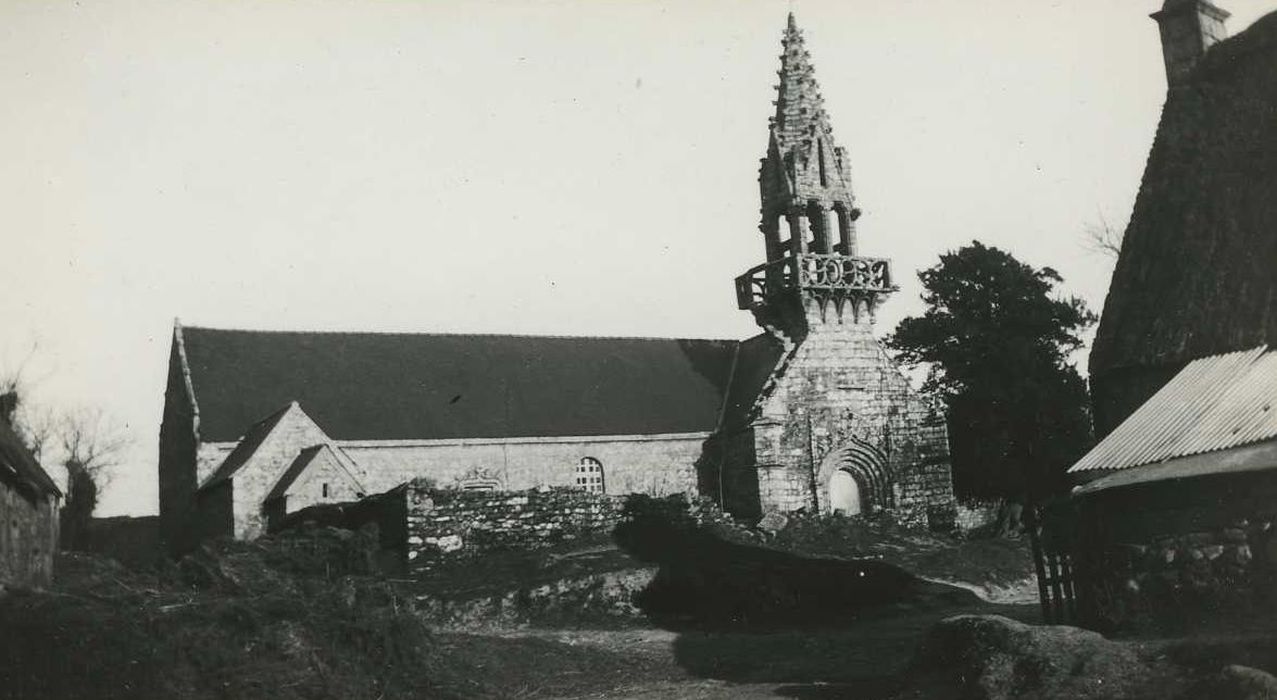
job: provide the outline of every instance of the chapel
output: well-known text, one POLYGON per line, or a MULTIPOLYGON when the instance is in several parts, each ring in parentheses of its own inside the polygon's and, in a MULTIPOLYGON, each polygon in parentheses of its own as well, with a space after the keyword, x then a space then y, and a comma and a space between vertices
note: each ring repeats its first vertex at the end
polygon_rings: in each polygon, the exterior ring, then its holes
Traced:
POLYGON ((915 392, 873 334, 875 312, 897 288, 888 259, 861 256, 848 152, 836 143, 801 30, 791 14, 784 33, 776 101, 760 171, 762 263, 735 279, 738 307, 751 313, 763 332, 747 340, 271 331, 216 329, 174 323, 159 447, 160 526, 169 550, 180 551, 207 537, 250 539, 268 531, 272 520, 312 505, 355 500, 421 478, 440 488, 511 491, 551 487, 575 488, 605 494, 689 494, 710 498, 741 519, 756 520, 771 512, 890 513, 904 522, 951 527, 955 511, 944 413, 915 392))

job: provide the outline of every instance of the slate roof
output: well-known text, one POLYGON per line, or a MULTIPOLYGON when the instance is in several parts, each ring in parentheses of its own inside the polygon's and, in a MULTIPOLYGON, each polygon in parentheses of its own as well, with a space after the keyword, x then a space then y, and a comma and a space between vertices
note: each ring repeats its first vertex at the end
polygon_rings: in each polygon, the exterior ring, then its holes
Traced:
POLYGON ((0 477, 8 483, 13 484, 32 495, 41 494, 61 496, 61 491, 32 455, 14 429, 4 419, 0 418, 0 477))
MULTIPOLYGON (((1250 350, 1207 357, 1191 362, 1080 460, 1068 470, 1072 474, 1126 470, 1167 463, 1181 458, 1228 450, 1277 438, 1277 354, 1262 346, 1250 350)), ((1178 468, 1169 472, 1181 477, 1211 469, 1211 460, 1194 462, 1197 470, 1178 468)))
POLYGON ((784 354, 784 349, 780 342, 768 335, 762 334, 740 343, 732 374, 732 378, 723 409, 722 426, 730 430, 741 428, 747 424, 750 410, 756 398, 763 389, 772 371, 781 360, 784 354))
POLYGON ((1170 89, 1110 287, 1089 362, 1092 376, 1121 367, 1177 366, 1191 359, 1277 342, 1277 278, 1272 274, 1277 248, 1277 85, 1277 12, 1261 18, 1245 31, 1211 47, 1185 84, 1170 89))
MULTIPOLYGON (((297 400, 331 438, 341 440, 425 439, 649 434, 714 431, 723 409, 738 342, 729 340, 371 333, 321 333, 229 330, 179 326, 177 330, 199 413, 201 440, 211 442, 238 441, 247 426, 281 405, 297 400)), ((750 361, 766 364, 770 354, 750 361)))

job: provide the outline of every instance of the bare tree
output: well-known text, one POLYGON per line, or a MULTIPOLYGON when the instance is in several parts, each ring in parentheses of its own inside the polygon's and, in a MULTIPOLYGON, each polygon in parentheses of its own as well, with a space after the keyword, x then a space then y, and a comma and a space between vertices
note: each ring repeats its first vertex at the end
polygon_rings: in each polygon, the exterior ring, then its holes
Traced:
POLYGON ((1090 251, 1115 259, 1120 255, 1123 236, 1122 232, 1115 229, 1101 213, 1098 216, 1098 222, 1087 223, 1084 227, 1084 240, 1083 245, 1090 251))
POLYGON ((88 529, 100 493, 111 481, 111 469, 118 465, 131 443, 131 439, 119 425, 108 419, 102 410, 96 407, 82 407, 62 412, 53 429, 67 472, 67 488, 66 499, 62 512, 62 537, 64 549, 83 549, 87 547, 88 529))
POLYGON ((23 357, 18 362, 9 362, 6 358, 0 365, 0 418, 18 428, 20 421, 20 410, 23 406, 29 386, 30 363, 37 351, 37 345, 34 341, 23 357))
POLYGON ((33 405, 19 397, 14 425, 19 435, 39 463, 44 464, 50 456, 51 449, 56 449, 58 443, 61 418, 54 410, 46 406, 33 405))
POLYGON ((33 388, 42 377, 32 378, 32 363, 39 353, 39 342, 33 340, 18 361, 10 361, 6 352, 0 362, 0 418, 10 424, 39 461, 46 457, 45 448, 53 444, 61 419, 49 408, 32 403, 29 398, 33 388))
POLYGON ((131 443, 129 436, 98 407, 84 406, 63 412, 58 418, 54 429, 65 464, 75 463, 92 475, 99 486, 105 486, 110 480, 109 471, 116 466, 131 443))

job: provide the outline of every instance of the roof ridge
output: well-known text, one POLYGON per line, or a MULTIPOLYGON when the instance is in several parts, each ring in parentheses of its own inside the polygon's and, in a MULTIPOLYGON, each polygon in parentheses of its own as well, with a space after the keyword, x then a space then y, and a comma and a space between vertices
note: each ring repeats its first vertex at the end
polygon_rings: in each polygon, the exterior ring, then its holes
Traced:
POLYGON ((586 335, 478 332, 431 332, 364 330, 291 330, 236 328, 182 325, 183 332, 196 331, 205 331, 235 333, 251 333, 285 335, 372 336, 450 337, 523 338, 578 340, 633 340, 656 341, 713 342, 741 343, 745 341, 732 338, 695 338, 668 336, 622 335, 586 335))

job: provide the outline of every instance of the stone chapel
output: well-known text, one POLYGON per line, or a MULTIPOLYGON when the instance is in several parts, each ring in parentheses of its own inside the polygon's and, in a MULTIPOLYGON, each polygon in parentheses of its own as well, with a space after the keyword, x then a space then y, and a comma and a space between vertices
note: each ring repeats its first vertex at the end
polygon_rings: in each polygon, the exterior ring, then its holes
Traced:
POLYGON ((746 340, 250 331, 174 325, 159 446, 160 528, 169 550, 180 551, 207 537, 253 538, 265 532, 273 518, 319 503, 351 501, 421 477, 441 488, 508 490, 563 486, 607 494, 688 492, 713 499, 739 518, 756 519, 769 512, 891 512, 902 521, 946 528, 954 513, 945 415, 915 392, 874 336, 874 313, 896 288, 889 260, 860 256, 848 155, 835 141, 803 37, 791 14, 785 31, 776 106, 759 175, 764 262, 736 279, 738 306, 751 312, 764 332, 746 340))

